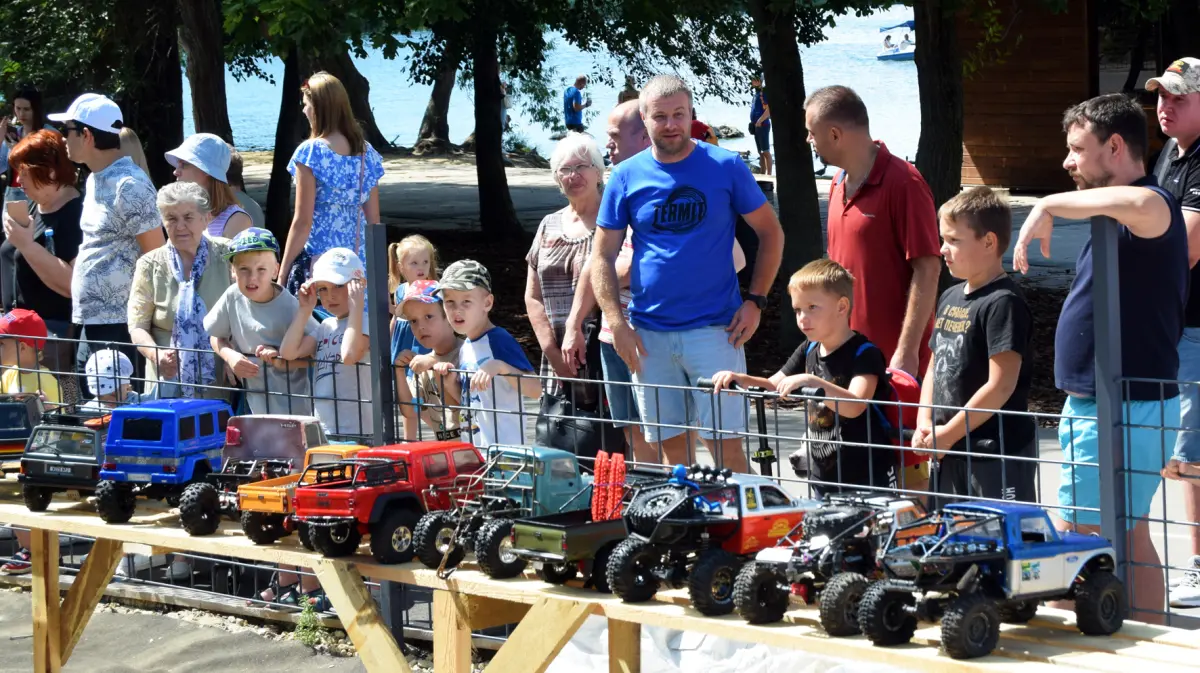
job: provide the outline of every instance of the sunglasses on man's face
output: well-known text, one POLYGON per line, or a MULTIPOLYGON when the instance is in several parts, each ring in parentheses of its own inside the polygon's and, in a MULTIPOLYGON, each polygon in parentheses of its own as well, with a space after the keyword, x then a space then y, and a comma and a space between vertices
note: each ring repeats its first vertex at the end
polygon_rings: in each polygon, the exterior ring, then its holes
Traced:
POLYGON ((72 132, 78 132, 82 136, 83 131, 82 127, 65 124, 61 127, 64 137, 69 137, 72 132))

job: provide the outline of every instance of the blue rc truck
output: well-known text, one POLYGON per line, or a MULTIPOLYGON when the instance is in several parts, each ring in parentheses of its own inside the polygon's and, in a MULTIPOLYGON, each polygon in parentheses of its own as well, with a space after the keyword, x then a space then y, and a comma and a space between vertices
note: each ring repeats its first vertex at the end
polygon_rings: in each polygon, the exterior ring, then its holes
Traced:
POLYGON ((205 480, 208 474, 221 471, 221 448, 225 445, 226 430, 232 411, 227 402, 216 400, 171 399, 152 401, 113 409, 104 450, 104 457, 96 490, 96 508, 102 519, 109 523, 126 523, 134 514, 137 496, 166 500, 172 506, 178 506, 180 497, 189 484, 205 480))
POLYGON ((1116 556, 1109 540, 1096 536, 1057 532, 1043 509, 1029 505, 984 502, 948 505, 929 516, 893 530, 879 560, 886 578, 870 586, 860 602, 858 617, 861 630, 875 645, 898 645, 912 640, 918 620, 941 621, 941 646, 955 660, 988 655, 997 645, 1001 622, 1026 623, 1034 617, 1039 603, 1048 600, 1074 600, 1077 626, 1085 635, 1109 635, 1120 629, 1127 612, 1125 585, 1113 574, 1116 556), (905 532, 932 525, 937 534, 924 534, 914 540, 905 532))

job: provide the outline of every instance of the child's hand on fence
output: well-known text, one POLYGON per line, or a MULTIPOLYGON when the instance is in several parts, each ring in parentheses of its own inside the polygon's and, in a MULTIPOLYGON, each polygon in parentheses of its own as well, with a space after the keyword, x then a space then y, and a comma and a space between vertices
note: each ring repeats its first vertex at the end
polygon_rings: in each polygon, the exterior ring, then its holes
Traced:
POLYGON ((412 370, 413 373, 418 375, 431 370, 438 362, 433 356, 428 354, 413 356, 410 351, 404 351, 409 353, 408 367, 412 370))
POLYGON ((394 362, 395 366, 411 366, 411 362, 414 358, 415 354, 412 350, 404 349, 397 356, 394 362))
POLYGON ((451 375, 456 364, 449 362, 439 362, 432 366, 432 371, 441 376, 451 375))
POLYGON ((230 367, 237 376, 243 379, 252 378, 258 375, 261 369, 259 365, 253 362, 243 354, 239 353, 228 363, 230 367))
POLYGON ((482 391, 487 390, 495 377, 503 373, 504 369, 501 361, 493 359, 483 364, 471 377, 471 388, 475 391, 482 391))
POLYGON ((299 308, 301 312, 310 313, 316 308, 318 298, 315 286, 311 280, 301 285, 297 297, 299 304, 299 308))
POLYGON ((911 444, 913 448, 922 449, 928 449, 932 448, 933 438, 933 429, 930 424, 925 426, 919 426, 914 430, 911 444))
POLYGON ((720 371, 712 376, 713 391, 717 392, 730 387, 734 384, 738 383, 738 376, 735 372, 729 371, 720 371))
POLYGON ((785 396, 790 394, 801 387, 820 387, 821 383, 816 383, 817 378, 809 374, 797 374, 795 375, 786 377, 777 385, 777 392, 781 395, 785 396))
POLYGON ((174 379, 178 374, 178 352, 174 349, 159 349, 157 352, 157 371, 160 378, 167 379, 174 379))

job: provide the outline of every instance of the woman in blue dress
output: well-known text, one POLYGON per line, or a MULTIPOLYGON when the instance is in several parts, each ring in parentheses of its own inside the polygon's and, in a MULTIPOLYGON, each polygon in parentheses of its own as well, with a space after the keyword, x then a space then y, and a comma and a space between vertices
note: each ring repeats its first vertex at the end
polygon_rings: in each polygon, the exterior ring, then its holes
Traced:
POLYGON ((311 128, 310 137, 297 148, 287 166, 296 183, 295 210, 283 254, 278 281, 294 293, 311 274, 311 263, 330 248, 340 247, 354 249, 365 262, 365 226, 380 222, 377 184, 383 174, 382 157, 365 139, 361 127, 354 118, 346 91, 338 79, 325 72, 317 72, 302 87, 303 112, 311 128))

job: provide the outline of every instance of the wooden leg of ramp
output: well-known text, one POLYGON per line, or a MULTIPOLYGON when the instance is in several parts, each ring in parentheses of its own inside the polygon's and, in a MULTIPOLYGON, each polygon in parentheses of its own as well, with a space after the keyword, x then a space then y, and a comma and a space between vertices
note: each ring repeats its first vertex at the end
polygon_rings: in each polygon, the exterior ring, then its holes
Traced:
POLYGON ((62 665, 60 603, 59 599, 58 544, 57 533, 40 529, 31 529, 32 596, 34 656, 34 673, 60 673, 62 665))
POLYGON ((62 603, 60 633, 61 661, 64 665, 71 655, 97 605, 112 577, 123 555, 122 542, 105 539, 97 539, 92 546, 80 571, 62 603))
POLYGON ((543 673, 592 611, 590 604, 567 600, 543 599, 535 603, 488 666, 489 673, 543 673))
POLYGON ((608 618, 609 669, 609 673, 640 673, 641 635, 641 624, 608 618))
POLYGON ((472 647, 469 608, 465 602, 468 596, 447 590, 438 590, 433 591, 434 669, 437 673, 472 673, 472 647))
POLYGON ((314 566, 314 571, 335 610, 366 669, 370 673, 411 673, 411 669, 391 632, 381 617, 359 572, 346 562, 330 559, 322 559, 314 566))

